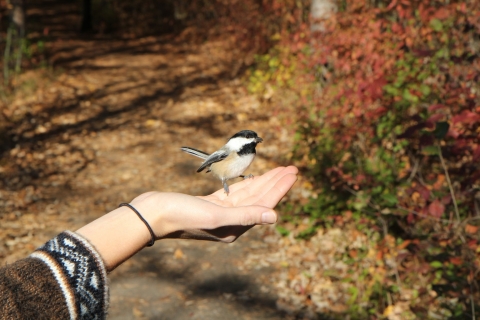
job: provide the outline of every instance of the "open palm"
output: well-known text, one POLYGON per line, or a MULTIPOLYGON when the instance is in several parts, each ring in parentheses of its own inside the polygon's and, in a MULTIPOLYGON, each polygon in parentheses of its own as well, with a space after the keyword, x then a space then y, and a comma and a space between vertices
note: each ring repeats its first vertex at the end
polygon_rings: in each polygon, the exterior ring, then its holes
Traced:
POLYGON ((230 186, 230 195, 226 195, 223 188, 210 195, 195 197, 177 193, 156 193, 155 203, 162 208, 162 212, 166 212, 162 218, 162 224, 154 228, 158 238, 177 238, 196 239, 227 242, 235 241, 238 237, 257 224, 266 224, 275 222, 276 214, 272 210, 291 188, 297 179, 298 169, 293 166, 276 168, 260 176, 244 180, 230 186), (270 219, 265 220, 266 214, 270 219))

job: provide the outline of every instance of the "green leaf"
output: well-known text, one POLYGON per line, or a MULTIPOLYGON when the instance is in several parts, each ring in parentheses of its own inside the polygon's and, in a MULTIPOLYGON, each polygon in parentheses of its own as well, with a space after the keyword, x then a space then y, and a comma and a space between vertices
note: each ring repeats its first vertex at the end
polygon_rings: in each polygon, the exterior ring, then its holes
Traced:
POLYGON ((400 90, 397 88, 391 85, 385 85, 384 88, 385 91, 389 94, 393 96, 400 96, 400 90))
POLYGON ((448 132, 449 128, 449 123, 447 122, 438 122, 437 124, 436 122, 436 127, 433 133, 436 138, 439 139, 443 139, 448 132))
POLYGON ((358 296, 359 291, 358 288, 354 287, 350 287, 348 290, 349 294, 350 292, 351 297, 348 299, 347 304, 351 305, 352 304, 355 302, 358 296))
POLYGON ((430 21, 430 26, 431 26, 433 30, 438 31, 436 32, 442 31, 443 27, 443 26, 442 22, 438 19, 435 18, 430 21))
POLYGON ((374 195, 379 194, 383 191, 383 186, 379 185, 379 186, 374 187, 371 192, 373 196, 374 195))
POLYGON ((382 197, 388 205, 393 206, 397 204, 398 202, 398 200, 396 196, 392 194, 388 193, 389 194, 383 194, 382 197))
POLYGON ((279 66, 280 62, 278 58, 276 57, 272 57, 274 58, 271 58, 268 62, 270 68, 275 68, 279 66))
MULTIPOLYGON (((434 54, 435 58, 448 58, 449 56, 449 51, 447 47, 443 47, 434 54)), ((435 64, 435 65, 438 70, 438 64, 435 64)))
POLYGON ((412 291, 412 295, 413 299, 416 299, 419 295, 419 294, 418 290, 414 289, 412 291))
POLYGON ((368 206, 369 201, 369 197, 364 192, 360 191, 357 194, 355 199, 353 203, 353 208, 358 211, 360 211, 366 207, 368 206))
POLYGON ((308 239, 314 235, 317 231, 318 227, 313 226, 311 226, 306 229, 306 230, 300 232, 297 236, 297 238, 302 239, 308 239))
POLYGON ((290 231, 283 227, 283 226, 278 225, 277 224, 276 229, 282 236, 288 236, 290 232, 290 231))
POLYGON ((431 90, 429 86, 423 84, 420 86, 420 90, 424 96, 428 96, 430 94, 431 90))
POLYGON ((419 100, 417 96, 412 95, 408 89, 405 89, 403 92, 403 93, 402 97, 406 100, 412 102, 418 102, 418 100, 419 100))
POLYGON ((422 148, 422 153, 426 155, 438 155, 438 147, 434 145, 430 145, 432 146, 426 146, 422 148))
POLYGON ((432 261, 430 264, 431 267, 436 268, 441 268, 443 267, 443 263, 439 261, 432 261))

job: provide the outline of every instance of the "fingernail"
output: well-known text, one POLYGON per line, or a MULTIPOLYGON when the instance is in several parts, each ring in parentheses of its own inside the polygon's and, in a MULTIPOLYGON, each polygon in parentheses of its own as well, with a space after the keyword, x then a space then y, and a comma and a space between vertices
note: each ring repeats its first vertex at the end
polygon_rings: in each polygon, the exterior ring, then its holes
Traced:
POLYGON ((274 213, 270 212, 266 212, 262 213, 262 223, 266 223, 271 224, 276 222, 277 218, 277 217, 274 213))

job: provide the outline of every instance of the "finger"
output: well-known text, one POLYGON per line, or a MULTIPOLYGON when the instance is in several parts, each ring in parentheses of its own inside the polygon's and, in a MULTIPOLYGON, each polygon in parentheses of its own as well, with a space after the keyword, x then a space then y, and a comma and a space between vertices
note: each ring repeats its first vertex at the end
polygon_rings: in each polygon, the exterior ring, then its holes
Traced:
MULTIPOLYGON (((262 175, 257 177, 242 180, 242 181, 236 183, 229 186, 230 191, 232 194, 250 184, 254 181, 256 182, 254 183, 262 183, 272 178, 278 173, 285 169, 285 167, 278 167, 274 169, 273 169, 262 175)), ((222 199, 226 196, 222 188, 216 192, 215 191, 214 195, 218 196, 222 199)))
POLYGON ((234 241, 243 234, 254 226, 226 226, 224 227, 220 227, 216 229, 211 230, 201 229, 194 229, 184 230, 176 232, 166 235, 161 238, 176 238, 189 239, 202 240, 222 242, 226 243, 230 243, 234 241))
MULTIPOLYGON (((288 167, 276 173, 274 176, 267 180, 257 181, 254 179, 252 183, 244 188, 239 190, 237 193, 233 194, 232 201, 239 204, 246 205, 251 205, 256 204, 258 200, 265 196, 270 190, 275 187, 278 182, 282 180, 285 176, 290 175, 296 178, 297 168, 292 166, 293 167, 288 167)), ((275 196, 274 200, 276 204, 279 200, 275 196)), ((291 186, 290 185, 286 191, 288 191, 291 186)), ((292 179, 287 179, 288 182, 292 179)), ((283 194, 279 199, 285 195, 283 194)))
POLYGON ((164 197, 175 198, 175 201, 170 200, 160 201, 162 206, 162 211, 167 212, 162 216, 160 225, 153 225, 156 234, 160 236, 181 230, 200 229, 212 230, 224 226, 249 226, 257 224, 263 224, 274 223, 276 220, 276 214, 272 209, 259 206, 227 207, 215 204, 206 200, 181 194, 169 193, 160 195, 164 197))
POLYGON ((253 184, 249 185, 249 190, 250 194, 256 195, 260 195, 263 194, 272 187, 285 176, 291 174, 295 175, 298 173, 298 169, 294 166, 290 166, 285 168, 281 171, 274 175, 274 176, 267 180, 258 182, 253 181, 255 182, 253 184))
POLYGON ((264 195, 270 188, 274 187, 276 183, 286 175, 291 174, 295 175, 298 173, 298 169, 293 166, 287 167, 280 167, 273 169, 261 176, 256 177, 252 179, 248 179, 230 186, 231 193, 227 196, 222 189, 208 196, 200 197, 199 198, 224 206, 235 206, 242 205, 240 206, 252 205, 256 203, 260 197, 264 195))
POLYGON ((297 180, 297 175, 293 174, 288 174, 284 176, 272 186, 270 188, 266 188, 263 194, 258 194, 257 200, 253 204, 267 207, 274 208, 286 194, 293 186, 297 180))
POLYGON ((215 224, 217 228, 225 226, 252 226, 262 224, 274 224, 277 220, 277 215, 274 211, 269 208, 264 207, 260 206, 246 206, 244 207, 240 207, 222 208, 221 213, 217 215, 215 224))
MULTIPOLYGON (((232 185, 232 196, 230 200, 234 203, 239 203, 244 200, 253 195, 257 195, 258 193, 263 194, 266 189, 270 188, 284 176, 288 174, 294 174, 298 173, 298 169, 292 165, 288 167, 280 167, 272 170, 263 175, 252 179, 248 179, 239 183, 232 185)), ((254 203, 250 202, 249 205, 254 203)))

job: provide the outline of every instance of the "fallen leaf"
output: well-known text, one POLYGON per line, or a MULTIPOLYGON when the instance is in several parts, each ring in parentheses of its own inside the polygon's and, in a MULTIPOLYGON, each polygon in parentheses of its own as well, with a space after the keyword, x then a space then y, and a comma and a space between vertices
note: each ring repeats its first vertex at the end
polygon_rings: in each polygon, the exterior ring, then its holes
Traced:
POLYGON ((463 260, 459 257, 452 257, 448 260, 454 265, 458 265, 457 266, 462 264, 463 262, 463 260))
POLYGON ((479 227, 477 226, 475 226, 467 224, 465 227, 465 232, 471 234, 476 234, 479 229, 479 227))
POLYGON ((174 258, 177 259, 181 259, 185 257, 185 256, 181 249, 176 249, 174 253, 174 258))
POLYGON ((393 311, 394 307, 395 306, 391 305, 389 306, 384 310, 383 315, 384 317, 388 317, 393 311))
POLYGON ((445 206, 439 201, 436 199, 429 205, 428 209, 428 213, 432 216, 438 218, 440 218, 443 214, 445 210, 445 206))
POLYGON ((139 309, 136 307, 135 306, 132 310, 132 312, 133 314, 136 319, 141 318, 145 317, 144 316, 144 313, 139 309))

